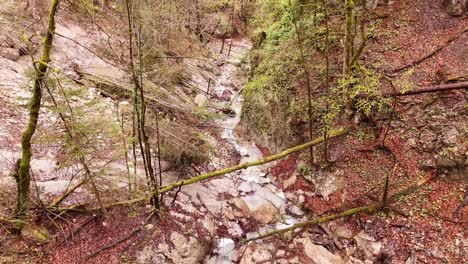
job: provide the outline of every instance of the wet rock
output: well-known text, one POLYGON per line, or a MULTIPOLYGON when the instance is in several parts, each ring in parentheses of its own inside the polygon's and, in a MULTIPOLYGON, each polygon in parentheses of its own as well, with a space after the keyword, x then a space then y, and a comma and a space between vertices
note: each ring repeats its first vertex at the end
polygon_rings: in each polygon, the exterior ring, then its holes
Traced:
POLYGON ((371 237, 362 231, 361 232, 357 234, 354 238, 354 239, 357 243, 358 247, 363 250, 367 257, 370 258, 379 254, 382 248, 382 244, 380 242, 376 242, 374 238, 371 237))
POLYGON ((220 100, 226 101, 230 101, 230 99, 233 94, 233 92, 231 90, 227 89, 225 89, 222 94, 220 98, 220 100))
POLYGON ((324 247, 320 245, 314 245, 310 239, 311 238, 306 238, 299 240, 303 245, 305 254, 317 264, 339 264, 343 263, 341 256, 333 254, 324 247))
POLYGON ((278 210, 272 205, 270 204, 266 204, 261 206, 253 212, 253 216, 259 223, 263 224, 267 224, 272 222, 277 219, 278 210))
POLYGON ((203 106, 207 103, 208 99, 205 94, 199 94, 195 97, 194 102, 198 107, 202 107, 203 106))
POLYGON ((242 264, 253 264, 267 262, 270 260, 272 260, 272 256, 268 250, 259 244, 255 243, 250 243, 247 247, 240 262, 242 264))
POLYGON ((0 57, 2 57, 9 60, 14 61, 18 61, 20 57, 20 54, 18 49, 12 48, 0 48, 0 57))

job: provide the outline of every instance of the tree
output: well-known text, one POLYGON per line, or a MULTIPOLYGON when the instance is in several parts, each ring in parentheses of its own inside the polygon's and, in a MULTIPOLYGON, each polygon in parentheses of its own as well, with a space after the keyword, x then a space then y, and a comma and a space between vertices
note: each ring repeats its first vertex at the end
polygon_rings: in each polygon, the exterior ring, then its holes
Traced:
POLYGON ((30 163, 32 155, 31 141, 36 129, 38 122, 42 96, 42 91, 45 86, 47 72, 49 68, 50 58, 50 54, 52 47, 53 38, 55 30, 55 18, 58 8, 60 0, 52 0, 52 2, 49 14, 47 32, 43 42, 43 48, 41 60, 33 61, 33 65, 35 69, 35 79, 31 98, 29 106, 29 119, 26 127, 22 134, 21 144, 22 146, 22 154, 16 174, 14 172, 17 188, 17 201, 14 215, 17 220, 21 220, 15 225, 15 231, 20 233, 24 227, 27 221, 27 215, 29 207, 30 184, 31 180, 30 169, 30 163))

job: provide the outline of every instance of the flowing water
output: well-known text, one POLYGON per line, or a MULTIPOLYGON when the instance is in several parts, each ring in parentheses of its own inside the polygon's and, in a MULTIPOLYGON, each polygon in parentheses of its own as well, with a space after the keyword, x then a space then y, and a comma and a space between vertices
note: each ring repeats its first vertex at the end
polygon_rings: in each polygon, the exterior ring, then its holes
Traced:
MULTIPOLYGON (((275 223, 265 225, 255 232, 251 232, 232 237, 217 237, 218 242, 217 247, 214 252, 218 254, 211 258, 209 263, 234 263, 238 258, 240 253, 239 248, 234 241, 241 238, 251 238, 275 229, 288 227, 296 223, 299 220, 294 216, 288 213, 293 206, 295 214, 304 214, 301 210, 291 203, 286 200, 284 194, 268 176, 268 165, 251 167, 235 173, 232 177, 229 177, 233 189, 237 190, 236 197, 242 199, 247 205, 251 212, 255 212, 257 209, 266 205, 273 205, 277 210, 279 220, 275 223)), ((242 94, 232 91, 233 87, 231 79, 239 69, 240 62, 247 54, 251 46, 246 40, 234 41, 230 56, 224 54, 223 58, 227 63, 221 66, 221 74, 214 89, 214 93, 221 94, 227 89, 233 92, 230 103, 231 108, 235 111, 235 115, 219 122, 219 125, 224 128, 221 137, 233 145, 236 150, 241 156, 241 163, 253 161, 260 159, 264 156, 254 142, 245 140, 235 133, 236 129, 239 124, 243 99, 242 94)))

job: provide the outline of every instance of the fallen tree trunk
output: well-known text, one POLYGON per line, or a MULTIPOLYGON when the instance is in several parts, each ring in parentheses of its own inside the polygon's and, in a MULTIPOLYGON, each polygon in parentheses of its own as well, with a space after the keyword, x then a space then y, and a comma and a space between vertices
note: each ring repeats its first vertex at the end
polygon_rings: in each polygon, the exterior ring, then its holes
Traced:
POLYGON ((303 222, 295 224, 287 228, 279 229, 275 230, 259 236, 241 241, 242 244, 276 235, 281 234, 301 228, 313 225, 329 222, 337 219, 354 215, 360 213, 372 213, 383 209, 392 203, 400 197, 411 193, 416 190, 421 186, 425 184, 435 177, 436 173, 428 173, 425 177, 410 186, 386 199, 385 198, 380 202, 366 206, 353 208, 339 213, 326 216, 303 222))
MULTIPOLYGON (((269 156, 262 159, 237 165, 236 166, 213 172, 200 175, 187 180, 176 182, 159 188, 159 193, 163 193, 179 187, 191 184, 208 179, 250 167, 265 164, 285 157, 291 154, 310 147, 318 144, 324 141, 324 137, 320 137, 307 143, 290 148, 283 151, 274 155, 269 156)), ((329 132, 328 138, 344 135, 351 130, 347 128, 342 128, 337 130, 329 132)))
POLYGON ((434 50, 425 55, 419 59, 408 64, 392 70, 393 73, 397 73, 407 69, 411 67, 416 66, 428 59, 432 57, 442 50, 454 41, 461 37, 464 33, 468 31, 468 27, 465 27, 462 31, 457 34, 446 41, 446 43, 440 46, 434 50))
MULTIPOLYGON (((259 160, 244 163, 228 168, 200 175, 187 180, 178 181, 158 188, 158 193, 161 194, 169 191, 173 189, 188 185, 223 175, 250 167, 261 165, 277 160, 281 159, 289 155, 294 153, 324 142, 324 137, 322 136, 303 144, 285 150, 281 152, 264 158, 259 160)), ((149 199, 152 195, 151 193, 150 195, 133 199, 132 200, 115 202, 104 206, 105 209, 112 207, 132 204, 142 202, 149 199)), ((350 130, 350 128, 342 128, 328 132, 327 139, 347 134, 350 130)), ((76 205, 65 208, 58 208, 58 210, 62 212, 73 211, 83 211, 83 205, 76 205)), ((100 209, 98 208, 93 208, 89 209, 85 209, 85 211, 95 211, 100 209)))
MULTIPOLYGON (((128 87, 124 84, 118 84, 106 79, 83 71, 78 72, 83 75, 83 79, 88 81, 94 84, 99 91, 103 92, 103 94, 114 99, 116 98, 120 98, 131 99, 133 92, 133 88, 128 87)), ((186 113, 190 112, 189 110, 184 108, 152 97, 145 94, 145 99, 148 103, 156 105, 159 108, 164 111, 176 111, 186 113)))
POLYGON ((461 82, 446 84, 436 85, 432 86, 422 87, 407 91, 398 91, 386 93, 383 94, 384 98, 385 97, 406 96, 411 95, 427 93, 436 92, 441 92, 445 91, 463 89, 467 89, 468 87, 468 81, 464 81, 466 82, 461 82))

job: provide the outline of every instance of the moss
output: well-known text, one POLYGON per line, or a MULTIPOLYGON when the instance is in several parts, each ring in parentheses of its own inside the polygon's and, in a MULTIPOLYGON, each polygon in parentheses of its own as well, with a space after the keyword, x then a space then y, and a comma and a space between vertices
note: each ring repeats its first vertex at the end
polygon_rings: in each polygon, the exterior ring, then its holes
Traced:
POLYGON ((50 63, 50 53, 52 48, 53 34, 55 30, 55 15, 58 9, 59 0, 53 0, 50 11, 48 21, 48 28, 46 36, 43 41, 43 48, 41 60, 46 63, 40 63, 36 65, 35 80, 30 104, 29 119, 26 128, 23 132, 21 141, 22 149, 22 153, 17 181, 17 202, 15 210, 15 215, 17 219, 23 221, 15 227, 17 232, 21 232, 27 219, 27 214, 29 205, 30 181, 30 162, 32 154, 31 145, 31 140, 35 132, 37 127, 42 96, 42 90, 45 82, 45 78, 48 68, 47 63, 50 63))

